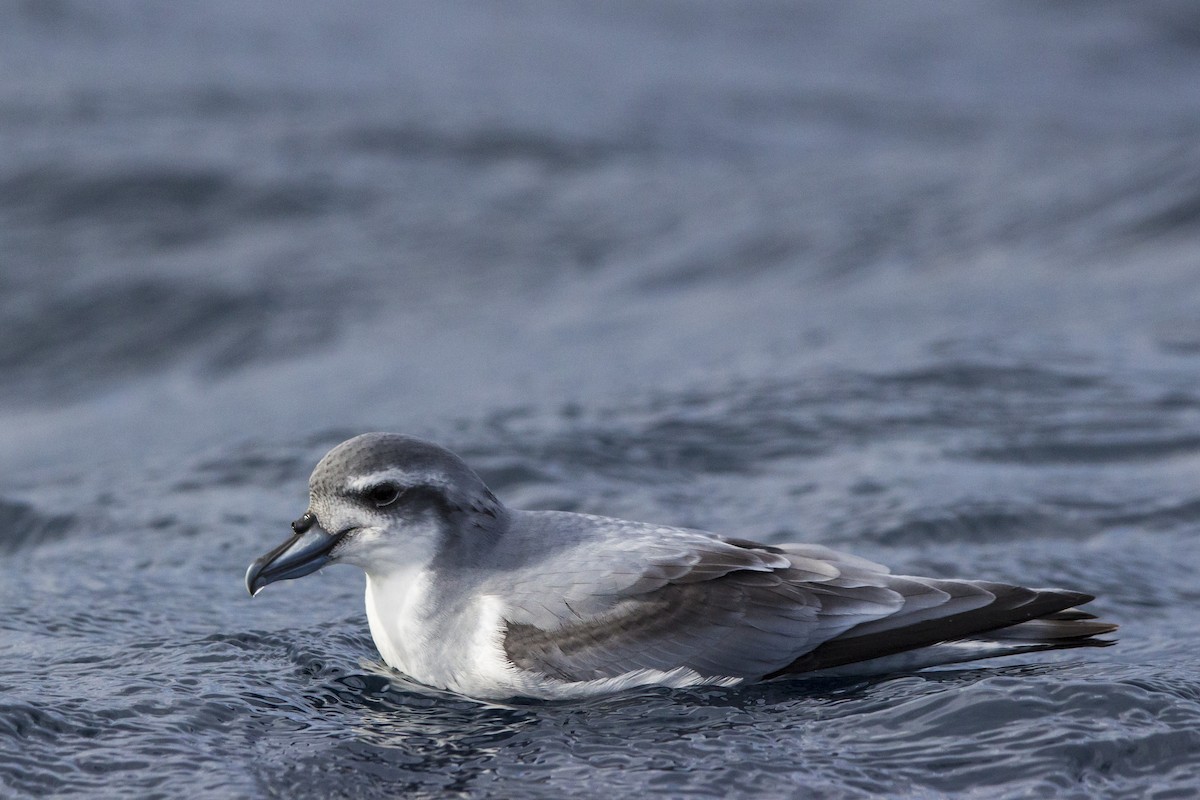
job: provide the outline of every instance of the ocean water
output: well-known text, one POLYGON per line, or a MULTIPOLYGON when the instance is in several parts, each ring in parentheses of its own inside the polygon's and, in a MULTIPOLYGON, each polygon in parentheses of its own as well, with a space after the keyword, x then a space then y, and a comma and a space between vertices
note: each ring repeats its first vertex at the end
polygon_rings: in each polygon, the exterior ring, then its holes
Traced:
POLYGON ((1200 579, 1200 10, 1193 3, 523 2, 208 2, 33 0, 0 4, 0 795, 7 797, 1194 797, 1200 794, 1200 579), (1095 593, 1094 611, 1122 625, 1119 645, 867 680, 781 682, 735 689, 641 690, 583 702, 485 704, 419 686, 383 666, 366 629, 361 574, 342 566, 247 597, 241 576, 305 508, 307 473, 329 446, 367 429, 412 432, 456 449, 510 506, 565 509, 699 527, 770 542, 819 541, 911 572, 1061 586, 1095 593))

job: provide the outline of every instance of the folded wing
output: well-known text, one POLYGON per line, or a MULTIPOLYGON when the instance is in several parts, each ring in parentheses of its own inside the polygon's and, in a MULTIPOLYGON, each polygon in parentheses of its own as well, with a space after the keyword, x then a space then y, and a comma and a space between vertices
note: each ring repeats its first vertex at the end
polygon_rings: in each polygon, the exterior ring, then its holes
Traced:
POLYGON ((993 649, 973 647, 971 658, 1029 650, 1109 643, 1091 638, 1116 628, 1073 609, 1093 598, 1087 594, 1055 589, 1031 589, 992 582, 943 580, 891 575, 880 565, 816 545, 767 546, 736 539, 696 538, 657 553, 622 582, 563 600, 563 608, 513 606, 504 633, 504 650, 514 666, 571 682, 607 678, 642 669, 664 670, 687 667, 705 677, 763 678, 840 668, 963 639, 1001 642, 993 649))

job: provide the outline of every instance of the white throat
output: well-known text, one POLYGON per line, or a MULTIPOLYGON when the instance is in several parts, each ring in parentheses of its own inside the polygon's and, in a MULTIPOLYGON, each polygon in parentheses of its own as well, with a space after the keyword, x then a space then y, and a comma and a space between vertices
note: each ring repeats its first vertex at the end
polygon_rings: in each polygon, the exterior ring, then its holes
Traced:
POLYGON ((427 623, 430 575, 424 566, 395 567, 381 573, 367 572, 365 596, 366 611, 370 630, 376 646, 385 662, 390 666, 420 680, 427 680, 428 671, 425 656, 429 651, 429 637, 431 632, 427 623))

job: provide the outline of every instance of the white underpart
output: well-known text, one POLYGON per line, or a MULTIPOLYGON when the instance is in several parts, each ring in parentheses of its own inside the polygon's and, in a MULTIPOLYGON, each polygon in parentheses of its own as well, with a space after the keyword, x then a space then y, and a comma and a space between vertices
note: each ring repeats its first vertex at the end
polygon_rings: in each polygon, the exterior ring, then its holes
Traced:
POLYGON ((742 682, 741 677, 703 677, 685 666, 667 671, 641 669, 611 678, 570 682, 517 668, 509 661, 503 647, 505 604, 496 596, 481 596, 475 601, 476 607, 467 617, 478 621, 463 640, 446 631, 437 631, 438 621, 428 602, 429 573, 419 568, 389 570, 385 575, 367 575, 366 608, 371 633, 382 658, 390 666, 423 683, 477 697, 500 699, 519 696, 547 699, 574 698, 606 694, 638 686, 656 685, 677 688, 699 685, 732 686, 742 682), (458 646, 450 646, 451 641, 461 642, 458 646))
POLYGON ((367 573, 365 600, 368 622, 373 639, 385 662, 390 666, 421 680, 425 658, 427 632, 419 620, 427 601, 428 575, 421 567, 406 568, 396 568, 380 576, 367 573))

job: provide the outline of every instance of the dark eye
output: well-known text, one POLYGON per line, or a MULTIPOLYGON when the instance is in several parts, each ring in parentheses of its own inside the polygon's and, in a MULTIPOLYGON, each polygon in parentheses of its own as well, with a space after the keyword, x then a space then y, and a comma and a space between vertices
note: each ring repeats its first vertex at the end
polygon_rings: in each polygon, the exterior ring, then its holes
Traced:
POLYGON ((400 488, 394 484, 390 483, 384 483, 369 488, 365 490, 364 494, 367 500, 376 506, 382 508, 390 505, 396 501, 401 493, 400 488))

